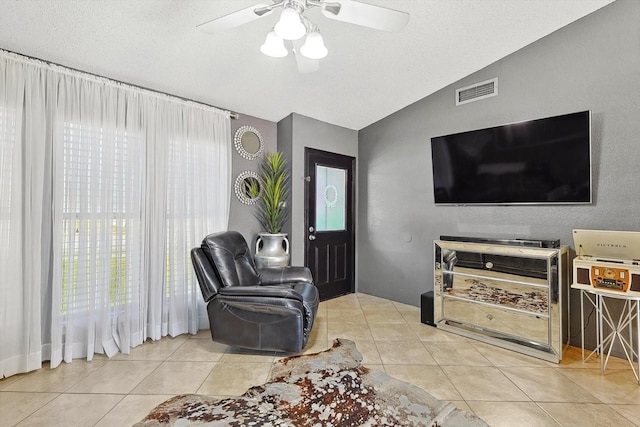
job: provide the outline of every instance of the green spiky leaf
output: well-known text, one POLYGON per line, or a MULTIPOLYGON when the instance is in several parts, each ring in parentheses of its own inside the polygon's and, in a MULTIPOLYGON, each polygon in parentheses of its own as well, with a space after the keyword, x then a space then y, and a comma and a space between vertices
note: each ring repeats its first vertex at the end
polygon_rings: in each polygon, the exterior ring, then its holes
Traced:
POLYGON ((260 170, 260 184, 262 192, 261 196, 258 202, 258 212, 256 215, 261 224, 268 233, 280 233, 289 213, 286 207, 286 201, 289 195, 290 188, 289 173, 287 169, 287 164, 282 152, 266 153, 261 165, 260 170))

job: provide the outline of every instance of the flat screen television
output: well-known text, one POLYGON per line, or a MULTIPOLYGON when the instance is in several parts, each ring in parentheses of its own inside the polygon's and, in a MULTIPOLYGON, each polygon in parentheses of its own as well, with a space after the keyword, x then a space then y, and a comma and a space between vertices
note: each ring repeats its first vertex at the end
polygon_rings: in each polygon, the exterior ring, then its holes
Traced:
POLYGON ((470 205, 475 204, 591 204, 591 117, 590 110, 569 114, 527 121, 431 138, 434 197, 436 204, 470 205))

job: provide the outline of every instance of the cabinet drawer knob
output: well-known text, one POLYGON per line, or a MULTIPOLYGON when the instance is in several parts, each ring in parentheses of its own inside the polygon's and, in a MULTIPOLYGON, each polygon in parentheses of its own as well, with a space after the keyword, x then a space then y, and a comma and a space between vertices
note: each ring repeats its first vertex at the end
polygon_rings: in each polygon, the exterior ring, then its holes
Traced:
POLYGON ((488 269, 489 269, 493 268, 494 264, 490 261, 489 261, 485 263, 485 267, 488 269))

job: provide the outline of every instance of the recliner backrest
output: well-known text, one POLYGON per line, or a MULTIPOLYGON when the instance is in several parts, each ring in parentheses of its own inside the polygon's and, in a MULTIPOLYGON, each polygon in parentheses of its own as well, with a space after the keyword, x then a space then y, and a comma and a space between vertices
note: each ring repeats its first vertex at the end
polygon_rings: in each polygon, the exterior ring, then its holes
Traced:
POLYGON ((260 285, 260 277, 256 269, 254 261, 245 239, 239 232, 233 231, 226 231, 228 232, 216 233, 206 236, 202 243, 202 248, 212 264, 221 283, 224 287, 235 286, 260 285))
POLYGON ((192 262, 194 269, 201 291, 204 301, 208 302, 217 295, 217 294, 223 286, 222 286, 212 263, 201 247, 192 248, 191 254, 192 262))

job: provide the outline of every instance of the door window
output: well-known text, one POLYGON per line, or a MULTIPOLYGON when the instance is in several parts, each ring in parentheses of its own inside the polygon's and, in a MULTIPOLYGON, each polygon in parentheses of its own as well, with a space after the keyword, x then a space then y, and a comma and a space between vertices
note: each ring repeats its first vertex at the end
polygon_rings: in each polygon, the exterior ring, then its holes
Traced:
POLYGON ((346 224, 346 205, 345 201, 347 173, 344 169, 316 165, 316 208, 315 217, 316 231, 341 231, 345 230, 346 224))

